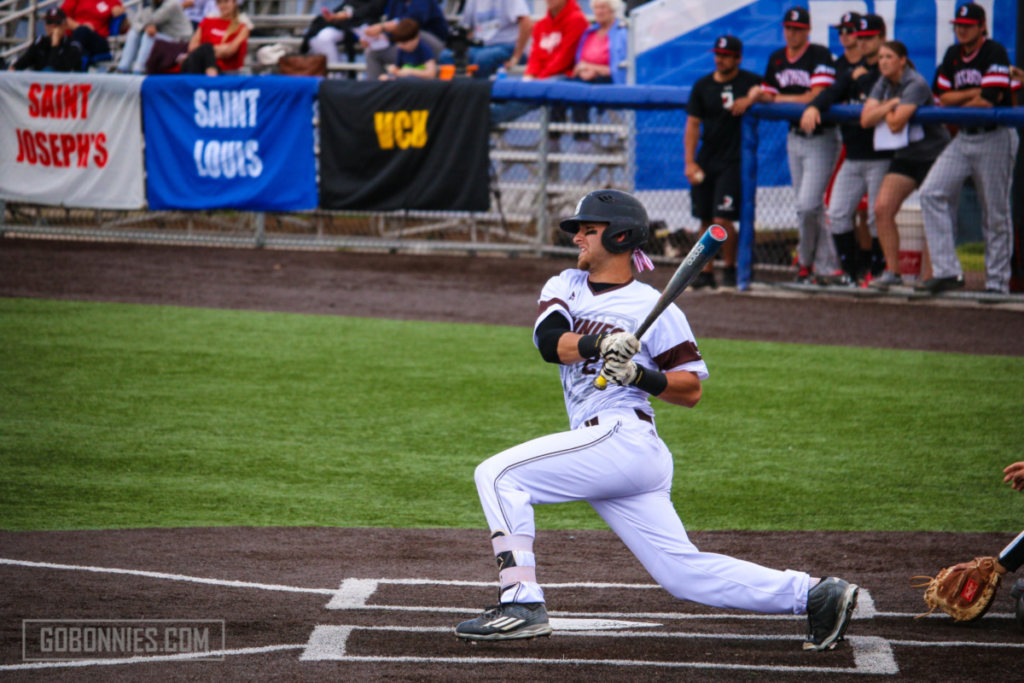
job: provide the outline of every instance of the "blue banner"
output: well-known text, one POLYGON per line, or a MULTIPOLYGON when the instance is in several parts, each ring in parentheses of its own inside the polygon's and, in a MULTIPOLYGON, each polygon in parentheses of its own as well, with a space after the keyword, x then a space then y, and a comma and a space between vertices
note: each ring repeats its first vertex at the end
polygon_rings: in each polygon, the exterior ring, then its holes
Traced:
POLYGON ((234 76, 159 76, 147 77, 141 86, 149 209, 155 210, 228 208, 259 211, 288 211, 312 209, 318 205, 313 129, 314 103, 320 79, 309 77, 271 76, 252 77, 234 76))

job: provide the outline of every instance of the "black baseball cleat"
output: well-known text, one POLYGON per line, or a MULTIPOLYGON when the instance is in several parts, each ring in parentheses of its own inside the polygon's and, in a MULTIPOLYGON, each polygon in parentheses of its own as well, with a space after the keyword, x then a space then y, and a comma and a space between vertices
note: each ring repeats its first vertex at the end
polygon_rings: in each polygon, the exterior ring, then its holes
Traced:
POLYGON ((834 577, 823 579, 809 591, 807 604, 808 624, 808 634, 803 646, 804 650, 824 651, 834 649, 838 641, 842 639, 847 629, 857 602, 859 586, 834 577))
POLYGON ((501 640, 529 639, 541 636, 548 636, 552 633, 544 603, 504 603, 499 605, 488 607, 480 617, 460 623, 455 629, 456 636, 463 639, 492 641, 501 640))
POLYGON ((929 293, 933 295, 943 292, 965 287, 963 275, 938 278, 932 278, 915 284, 914 288, 915 292, 922 293, 929 293))

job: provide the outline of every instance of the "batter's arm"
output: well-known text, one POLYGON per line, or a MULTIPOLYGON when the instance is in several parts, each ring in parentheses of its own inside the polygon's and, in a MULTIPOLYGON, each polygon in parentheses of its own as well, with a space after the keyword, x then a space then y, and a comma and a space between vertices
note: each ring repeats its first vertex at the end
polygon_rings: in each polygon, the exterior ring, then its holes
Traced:
POLYGON ((657 395, 658 398, 669 403, 686 407, 694 407, 699 401, 702 395, 702 383, 695 373, 687 371, 675 371, 666 373, 667 385, 664 391, 657 395))

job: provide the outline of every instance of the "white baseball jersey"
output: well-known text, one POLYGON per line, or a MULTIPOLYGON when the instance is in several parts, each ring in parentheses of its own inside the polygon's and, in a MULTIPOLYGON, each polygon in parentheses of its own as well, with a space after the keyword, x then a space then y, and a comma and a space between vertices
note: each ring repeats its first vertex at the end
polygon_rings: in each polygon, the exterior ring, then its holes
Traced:
MULTIPOLYGON (((623 285, 595 293, 589 285, 587 272, 576 269, 569 269, 548 280, 541 293, 535 328, 555 310, 569 321, 571 331, 581 334, 592 334, 616 331, 635 331, 656 303, 660 295, 653 287, 634 279, 623 285)), ((559 366, 567 413, 573 429, 603 410, 613 408, 638 409, 651 413, 649 394, 635 387, 623 387, 611 384, 603 391, 596 389, 593 382, 601 368, 600 360, 588 360, 577 364, 559 366)), ((642 338, 642 350, 633 358, 639 365, 665 372, 680 370, 694 372, 702 381, 709 376, 686 317, 675 304, 671 304, 658 318, 642 338)))

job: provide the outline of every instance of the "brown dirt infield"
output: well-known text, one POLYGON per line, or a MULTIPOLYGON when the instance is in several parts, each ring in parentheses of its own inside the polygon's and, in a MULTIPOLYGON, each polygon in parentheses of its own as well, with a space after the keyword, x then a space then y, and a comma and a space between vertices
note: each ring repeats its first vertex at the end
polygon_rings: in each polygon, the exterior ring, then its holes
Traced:
MULTIPOLYGON (((541 531, 536 542, 552 615, 567 625, 551 638, 519 643, 467 645, 457 642, 448 629, 492 600, 494 571, 485 531, 293 528, 222 528, 0 533, 0 676, 14 680, 206 679, 421 680, 639 680, 824 680, 865 675, 926 679, 987 680, 1014 676, 1024 651, 1024 634, 1013 621, 1008 590, 1003 588, 991 613, 975 624, 955 625, 947 617, 912 618, 924 610, 920 591, 909 588, 909 577, 973 555, 992 554, 1008 541, 1008 534, 786 532, 698 532, 691 535, 700 547, 777 567, 839 574, 867 588, 846 641, 834 653, 802 653, 803 618, 752 615, 679 602, 650 585, 650 578, 610 531, 541 531), (168 661, 24 669, 21 626, 24 619, 224 619, 227 654, 222 661, 168 661), (570 629, 585 618, 635 622, 606 631, 570 629)), ((36 241, 0 239, 0 296, 57 298, 525 325, 531 324, 539 285, 568 262, 556 260, 269 251, 36 241)), ((997 308, 692 292, 681 301, 698 336, 1021 355, 1024 313, 997 308)), ((659 285, 670 274, 660 267, 652 283, 659 285)))

